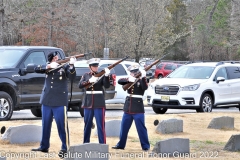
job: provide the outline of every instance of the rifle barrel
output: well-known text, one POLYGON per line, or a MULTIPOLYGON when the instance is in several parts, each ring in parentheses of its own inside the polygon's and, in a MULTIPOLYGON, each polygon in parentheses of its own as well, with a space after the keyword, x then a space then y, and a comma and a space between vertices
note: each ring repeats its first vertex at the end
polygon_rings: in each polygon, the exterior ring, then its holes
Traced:
MULTIPOLYGON (((169 53, 168 53, 164 55, 159 59, 155 61, 150 65, 143 69, 146 71, 148 71, 151 67, 152 69, 152 65, 153 66, 162 60, 166 55, 171 54, 169 53)), ((130 89, 128 88, 136 83, 137 82, 130 82, 126 84, 121 87, 124 89, 125 92, 127 89, 130 89)), ((141 72, 139 73, 135 76, 135 78, 139 78, 141 76, 141 72)))
MULTIPOLYGON (((130 57, 128 56, 126 56, 126 57, 122 59, 107 67, 109 70, 115 67, 115 66, 128 58, 130 57)), ((101 77, 104 73, 105 75, 105 70, 103 70, 97 74, 93 75, 96 77, 101 77)), ((89 84, 85 86, 86 89, 89 88, 89 87, 94 85, 95 83, 92 84, 92 83, 89 84)))

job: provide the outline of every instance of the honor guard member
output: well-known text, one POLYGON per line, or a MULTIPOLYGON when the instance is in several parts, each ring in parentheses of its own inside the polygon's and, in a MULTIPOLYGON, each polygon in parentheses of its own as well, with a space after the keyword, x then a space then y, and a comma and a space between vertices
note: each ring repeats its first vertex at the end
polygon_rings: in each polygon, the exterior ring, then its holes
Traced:
MULTIPOLYGON (((117 144, 117 145, 111 148, 116 149, 124 149, 126 145, 127 137, 128 133, 134 119, 141 145, 143 151, 148 151, 150 147, 147 130, 145 126, 145 120, 144 115, 145 111, 144 110, 143 97, 145 90, 147 90, 148 86, 146 78, 146 71, 142 69, 140 79, 130 88, 127 91, 128 94, 125 101, 123 111, 124 111, 121 124, 120 136, 120 140, 117 144)), ((121 85, 124 85, 130 82, 135 82, 136 78, 133 76, 136 75, 139 71, 139 65, 135 64, 128 67, 128 71, 130 71, 130 75, 129 78, 125 78, 119 79, 118 83, 121 85)))
POLYGON ((100 60, 99 58, 93 58, 87 61, 89 65, 90 72, 83 75, 79 83, 79 88, 85 88, 86 85, 92 84, 92 87, 86 88, 86 92, 82 105, 82 108, 84 108, 84 138, 83 143, 90 143, 91 128, 92 126, 93 117, 95 117, 97 126, 99 143, 104 144, 106 144, 105 123, 105 110, 106 108, 104 94, 103 85, 106 89, 110 87, 110 77, 109 79, 110 70, 107 68, 104 69, 105 73, 102 78, 96 77, 93 75, 97 74, 99 64, 100 60))
POLYGON ((42 137, 40 147, 36 149, 32 149, 32 151, 36 151, 47 152, 50 146, 50 138, 52 122, 54 117, 57 127, 59 136, 62 142, 61 151, 60 149, 59 156, 62 158, 61 156, 66 153, 69 148, 69 134, 67 117, 68 95, 68 79, 74 79, 76 75, 75 68, 73 64, 76 60, 76 58, 71 56, 69 64, 66 64, 60 67, 56 61, 58 60, 58 52, 52 52, 48 54, 48 65, 38 65, 35 69, 35 73, 46 73, 45 82, 40 100, 40 104, 42 104, 42 137), (54 69, 54 70, 47 72, 47 69, 54 69))

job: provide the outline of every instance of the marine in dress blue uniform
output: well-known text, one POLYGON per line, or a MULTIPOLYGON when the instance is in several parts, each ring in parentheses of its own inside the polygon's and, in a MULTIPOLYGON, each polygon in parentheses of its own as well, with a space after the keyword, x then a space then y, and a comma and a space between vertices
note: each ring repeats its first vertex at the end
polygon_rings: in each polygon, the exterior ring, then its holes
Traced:
POLYGON ((62 142, 62 144, 60 152, 66 153, 69 148, 69 134, 67 117, 68 95, 68 79, 74 79, 76 75, 75 68, 72 64, 76 61, 75 57, 70 59, 70 64, 63 65, 62 67, 57 68, 58 64, 56 62, 58 58, 57 52, 49 53, 48 58, 49 63, 46 65, 38 65, 35 69, 35 73, 45 73, 46 75, 45 82, 40 100, 40 104, 42 104, 42 137, 40 147, 36 149, 32 149, 32 151, 48 152, 50 145, 49 141, 50 141, 51 128, 53 119, 54 118, 56 122, 59 136, 62 142), (47 67, 56 68, 55 70, 46 73, 47 67))
MULTIPOLYGON (((127 90, 128 95, 126 98, 124 105, 123 111, 124 111, 121 124, 120 137, 120 139, 116 146, 112 147, 114 149, 124 149, 126 145, 127 137, 128 133, 134 119, 134 121, 136 126, 142 149, 142 150, 147 151, 150 147, 147 130, 145 126, 145 120, 144 113, 145 113, 143 101, 142 97, 143 97, 145 90, 147 90, 148 86, 146 78, 146 73, 143 69, 143 71, 141 71, 141 77, 132 87, 127 90)), ((119 79, 118 83, 121 85, 124 85, 130 82, 134 82, 136 79, 133 75, 139 71, 139 65, 133 65, 128 67, 128 69, 131 73, 131 75, 129 78, 125 78, 119 79)))
POLYGON ((85 94, 86 93, 82 104, 82 108, 84 108, 84 136, 83 143, 90 143, 91 128, 92 126, 93 117, 95 117, 97 126, 98 135, 99 143, 104 144, 106 144, 105 122, 105 110, 106 108, 104 95, 104 91, 103 87, 108 88, 110 87, 110 81, 109 76, 110 72, 108 68, 105 68, 105 75, 101 78, 94 77, 95 74, 97 74, 98 67, 100 60, 99 58, 93 58, 87 61, 88 65, 89 63, 90 72, 83 75, 79 83, 79 88, 86 88, 84 87, 90 84, 95 84, 85 90, 85 94))

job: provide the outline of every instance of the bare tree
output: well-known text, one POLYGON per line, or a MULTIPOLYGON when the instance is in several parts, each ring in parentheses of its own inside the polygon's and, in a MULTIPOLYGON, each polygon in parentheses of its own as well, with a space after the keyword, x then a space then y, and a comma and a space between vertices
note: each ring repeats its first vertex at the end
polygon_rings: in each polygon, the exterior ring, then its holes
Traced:
POLYGON ((4 22, 4 11, 3 0, 0 0, 0 45, 3 45, 3 36, 4 22))
POLYGON ((240 15, 239 17, 240 13, 240 1, 236 0, 231 0, 231 4, 232 8, 230 23, 231 28, 230 41, 230 45, 231 49, 230 53, 230 59, 235 59, 234 54, 239 58, 240 52, 240 46, 239 48, 240 42, 240 24, 240 15))

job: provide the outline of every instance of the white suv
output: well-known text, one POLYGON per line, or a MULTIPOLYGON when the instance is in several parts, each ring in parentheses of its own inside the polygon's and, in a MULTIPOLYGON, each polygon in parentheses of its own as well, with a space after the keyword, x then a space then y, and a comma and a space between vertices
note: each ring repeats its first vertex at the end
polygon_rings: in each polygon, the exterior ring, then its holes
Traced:
POLYGON ((148 91, 148 102, 152 107, 155 113, 160 114, 164 114, 168 109, 196 109, 197 112, 211 112, 213 107, 232 106, 239 107, 240 101, 240 65, 235 62, 203 62, 201 63, 193 63, 182 66, 173 72, 165 78, 159 79, 152 83, 148 91))
MULTIPOLYGON (((116 84, 115 88, 116 94, 115 92, 115 97, 112 99, 105 100, 106 104, 116 104, 118 103, 123 104, 125 103, 126 95, 127 97, 127 92, 123 90, 122 85, 120 85, 117 83, 120 78, 127 78, 130 74, 130 73, 127 69, 130 65, 134 64, 138 64, 136 62, 128 61, 126 60, 122 62, 114 67, 111 71, 112 72, 116 75, 116 84)), ((99 62, 99 67, 102 68, 108 67, 108 66, 117 62, 119 60, 107 60, 101 59, 100 64, 99 62)), ((85 60, 81 60, 83 61, 78 61, 74 64, 76 68, 77 67, 88 67, 88 65, 85 60)), ((147 95, 146 91, 143 97, 143 100, 145 100, 147 96, 147 95)))

